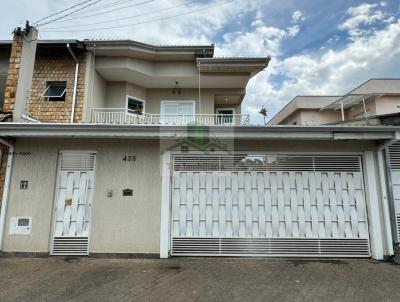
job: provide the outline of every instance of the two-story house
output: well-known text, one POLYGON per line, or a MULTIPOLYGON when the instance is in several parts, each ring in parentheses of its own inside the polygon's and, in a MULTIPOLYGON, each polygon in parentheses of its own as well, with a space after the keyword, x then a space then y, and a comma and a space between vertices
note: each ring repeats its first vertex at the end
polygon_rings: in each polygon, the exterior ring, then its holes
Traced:
POLYGON ((252 125, 250 116, 243 114, 241 106, 248 81, 267 66, 270 58, 219 58, 214 56, 214 46, 155 46, 132 41, 92 40, 38 40, 34 27, 15 32, 13 41, 1 43, 9 62, 4 86, 3 115, 8 117, 0 125, 0 140, 2 144, 1 179, 3 186, 0 222, 1 250, 4 255, 26 254, 45 255, 133 255, 162 257, 177 256, 253 256, 372 257, 378 260, 393 253, 393 248, 385 178, 382 145, 398 137, 400 128, 387 126, 270 126, 252 125))

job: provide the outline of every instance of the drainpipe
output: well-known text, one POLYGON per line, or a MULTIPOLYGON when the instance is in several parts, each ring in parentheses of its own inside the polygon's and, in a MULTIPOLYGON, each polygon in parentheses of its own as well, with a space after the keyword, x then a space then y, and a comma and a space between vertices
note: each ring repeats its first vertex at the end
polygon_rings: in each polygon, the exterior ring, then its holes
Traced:
POLYGON ((75 73, 73 90, 73 94, 72 107, 70 123, 73 123, 74 116, 75 110, 76 99, 77 87, 78 79, 79 65, 79 61, 76 56, 74 52, 72 50, 69 43, 66 46, 71 55, 75 62, 76 63, 75 68, 75 73))
POLYGON ((2 250, 3 239, 5 224, 6 214, 9 196, 10 183, 11 179, 12 166, 13 162, 14 146, 10 143, 5 140, 0 138, 0 143, 4 145, 8 146, 8 154, 6 172, 4 184, 2 200, 0 216, 0 250, 2 250))
POLYGON ((200 62, 198 62, 198 68, 199 72, 198 77, 199 75, 198 82, 198 93, 199 105, 198 114, 202 114, 201 109, 202 111, 201 100, 201 73, 200 62))

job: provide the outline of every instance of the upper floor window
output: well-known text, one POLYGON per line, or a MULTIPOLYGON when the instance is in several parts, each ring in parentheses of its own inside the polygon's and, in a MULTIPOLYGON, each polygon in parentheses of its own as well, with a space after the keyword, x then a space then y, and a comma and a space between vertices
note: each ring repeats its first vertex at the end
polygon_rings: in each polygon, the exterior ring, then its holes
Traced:
POLYGON ((161 123, 172 124, 186 124, 194 122, 195 118, 195 101, 161 101, 161 123))
POLYGON ((144 113, 145 106, 145 102, 142 100, 129 96, 127 98, 127 108, 129 113, 139 114, 140 115, 144 113))
POLYGON ((44 97, 49 101, 65 101, 66 91, 66 81, 50 81, 52 82, 47 82, 47 86, 45 90, 42 95, 42 97, 44 97))

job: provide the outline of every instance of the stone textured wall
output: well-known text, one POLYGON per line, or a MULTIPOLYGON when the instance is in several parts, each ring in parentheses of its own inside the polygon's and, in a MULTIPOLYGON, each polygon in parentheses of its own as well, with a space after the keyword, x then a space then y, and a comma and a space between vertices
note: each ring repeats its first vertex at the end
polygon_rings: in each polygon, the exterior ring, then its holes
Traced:
POLYGON ((7 77, 5 90, 3 110, 7 112, 13 111, 15 103, 17 84, 18 82, 20 63, 22 47, 22 38, 14 35, 9 64, 7 77))
MULTIPOLYGON (((29 102, 28 113, 30 117, 45 121, 61 122, 66 123, 70 122, 72 108, 73 90, 75 71, 75 63, 70 54, 59 56, 52 56, 37 54, 35 63, 29 102), (49 101, 41 96, 47 86, 47 81, 67 81, 67 87, 65 101, 49 101)), ((85 78, 85 55, 81 54, 78 58, 80 63, 74 118, 74 122, 82 122, 82 115, 84 98, 85 78)))

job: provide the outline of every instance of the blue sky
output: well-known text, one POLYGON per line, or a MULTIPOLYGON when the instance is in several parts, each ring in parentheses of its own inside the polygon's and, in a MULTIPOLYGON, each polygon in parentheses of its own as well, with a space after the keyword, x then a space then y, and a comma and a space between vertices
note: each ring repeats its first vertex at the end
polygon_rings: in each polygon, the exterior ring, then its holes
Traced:
MULTIPOLYGON (((281 1, 271 0, 213 0, 201 1, 179 0, 103 0, 68 18, 39 27, 40 38, 99 38, 130 39, 153 44, 216 44, 215 56, 271 56, 272 60, 269 67, 251 80, 248 85, 246 98, 243 103, 243 111, 250 114, 253 122, 260 123, 262 119, 257 112, 262 105, 266 106, 270 118, 297 94, 343 94, 370 78, 379 77, 400 77, 400 4, 399 0, 375 1, 340 1, 304 0, 281 1), (197 10, 197 13, 185 14, 197 10)), ((2 24, 0 31, 0 39, 9 39, 12 29, 23 24, 23 20, 35 21, 53 12, 78 3, 80 0, 62 0, 56 1, 32 0, 6 1, 5 8, 0 13, 2 24)))

